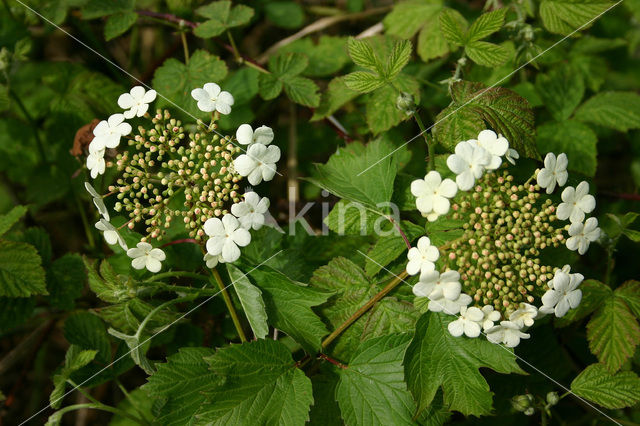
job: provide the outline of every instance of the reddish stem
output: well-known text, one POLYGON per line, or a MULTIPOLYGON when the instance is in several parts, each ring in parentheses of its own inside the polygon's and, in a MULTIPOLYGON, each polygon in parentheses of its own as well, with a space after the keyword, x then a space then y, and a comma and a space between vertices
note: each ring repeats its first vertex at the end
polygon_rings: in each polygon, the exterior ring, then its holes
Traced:
POLYGON ((171 14, 165 13, 160 13, 151 11, 141 10, 136 10, 136 13, 142 16, 146 16, 164 20, 175 23, 179 25, 181 24, 187 26, 194 29, 197 25, 196 23, 186 20, 171 14))
POLYGON ((411 244, 408 238, 399 225, 391 216, 387 216, 390 221, 396 228, 402 237, 408 249, 412 249, 411 244))
POLYGON ((175 240, 164 244, 160 247, 165 247, 176 244, 185 243, 190 243, 194 244, 199 245, 201 244, 196 240, 195 239, 187 238, 188 239, 183 239, 175 240))
POLYGON ((632 200, 636 201, 640 201, 640 194, 624 193, 603 192, 600 192, 600 194, 610 197, 632 200))
POLYGON ((336 366, 342 369, 346 369, 349 367, 331 358, 324 354, 320 353, 317 357, 327 361, 336 366))

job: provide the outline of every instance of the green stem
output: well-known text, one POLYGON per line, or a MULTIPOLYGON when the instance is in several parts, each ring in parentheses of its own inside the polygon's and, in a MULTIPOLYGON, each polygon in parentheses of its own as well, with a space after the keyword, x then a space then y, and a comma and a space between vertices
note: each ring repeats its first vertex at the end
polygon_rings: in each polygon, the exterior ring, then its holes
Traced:
POLYGON ((323 349, 327 347, 344 331, 390 292, 398 285, 404 281, 404 278, 409 275, 404 271, 398 276, 397 276, 378 293, 374 296, 353 314, 343 323, 339 326, 326 338, 322 341, 321 346, 323 349))
POLYGON ((84 207, 72 186, 72 191, 81 219, 90 248, 94 250, 95 246, 94 234, 89 224, 89 223, 84 207))
POLYGON ((145 419, 145 416, 143 412, 138 408, 137 403, 131 396, 119 379, 116 377, 114 380, 116 384, 138 414, 139 415, 141 419, 145 419))
POLYGON ((252 68, 257 70, 262 73, 269 74, 270 74, 270 72, 259 65, 252 62, 248 60, 244 60, 243 58, 242 63, 245 65, 252 68))
POLYGON ((186 271, 168 271, 168 272, 157 274, 143 282, 160 281, 166 278, 179 277, 184 277, 191 278, 203 281, 209 281, 208 277, 200 274, 186 271))
POLYGON ((428 171, 435 170, 435 156, 434 143, 433 141, 429 141, 426 129, 419 115, 414 111, 413 116, 420 129, 422 135, 427 145, 428 151, 428 171))
POLYGON ((138 297, 142 297, 148 294, 154 294, 157 292, 167 291, 179 293, 191 293, 195 295, 195 297, 203 297, 217 295, 219 290, 207 288, 200 288, 188 287, 173 285, 168 285, 162 282, 149 281, 145 281, 146 284, 150 284, 153 286, 147 287, 143 287, 137 290, 136 295, 138 297))
POLYGON ((227 29, 227 34, 229 42, 232 48, 235 59, 239 62, 242 62, 242 57, 240 54, 234 39, 230 31, 228 30, 227 29))
MULTIPOLYGON (((78 407, 81 408, 93 408, 98 409, 116 414, 127 418, 139 424, 144 425, 149 425, 146 421, 140 419, 120 409, 104 404, 97 400, 87 392, 80 387, 78 387, 71 379, 66 381, 73 386, 77 390, 83 394, 87 399, 91 401, 93 407, 78 407)), ((76 404, 79 405, 92 405, 90 404, 76 404)), ((64 409, 59 411, 64 411, 64 409)))
POLYGON ((8 90, 12 98, 15 100, 31 127, 35 137, 39 153, 44 164, 48 164, 49 162, 44 149, 44 145, 42 140, 38 132, 38 127, 34 120, 17 94, 11 89, 8 90))
POLYGON ((185 64, 188 65, 189 63, 189 50, 185 31, 181 31, 180 34, 181 40, 182 42, 185 59, 185 64))
POLYGON ((237 313, 234 307, 231 299, 228 293, 220 275, 217 269, 212 269, 212 274, 219 287, 226 305, 231 316, 235 327, 241 340, 243 343, 247 341, 247 339, 241 324, 237 313))

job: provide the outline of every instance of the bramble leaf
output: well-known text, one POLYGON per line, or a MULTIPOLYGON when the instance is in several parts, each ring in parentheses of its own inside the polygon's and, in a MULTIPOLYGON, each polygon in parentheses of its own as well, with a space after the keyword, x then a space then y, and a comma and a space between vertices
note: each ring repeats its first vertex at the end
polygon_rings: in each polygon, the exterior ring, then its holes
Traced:
POLYGON ((540 152, 565 152, 570 159, 568 169, 579 172, 591 177, 596 173, 597 162, 596 158, 597 154, 597 136, 589 127, 579 122, 571 120, 560 122, 547 122, 537 128, 537 145, 540 152), (574 143, 578 141, 581 143, 574 143))
POLYGON ((615 3, 604 0, 543 0, 540 5, 539 13, 545 28, 551 32, 563 35, 567 35, 578 29, 585 29, 591 26, 597 17, 615 3))
POLYGON ((492 393, 487 382, 479 372, 479 368, 486 367, 501 373, 524 373, 516 363, 513 351, 500 345, 493 344, 484 339, 471 339, 464 337, 453 337, 447 329, 448 323, 454 320, 454 317, 438 313, 428 312, 419 319, 413 339, 406 352, 404 361, 407 383, 418 404, 418 414, 430 405, 440 385, 444 394, 444 404, 451 410, 459 411, 465 415, 473 415, 477 416, 489 414, 492 409, 492 393))
POLYGON ((479 132, 489 126, 495 131, 504 135, 509 142, 510 146, 518 151, 522 155, 536 159, 538 155, 534 142, 534 120, 533 113, 526 100, 511 90, 500 87, 489 88, 480 83, 462 81, 452 84, 452 103, 437 116, 434 130, 437 140, 452 152, 457 143, 461 141, 476 138, 479 132))
POLYGON ((470 44, 485 38, 501 29, 503 24, 507 9, 508 8, 502 8, 483 14, 475 20, 466 33, 466 44, 470 44))
POLYGON ((312 80, 299 76, 308 66, 308 61, 307 56, 301 53, 290 52, 277 55, 270 58, 268 66, 271 74, 260 73, 258 81, 260 94, 262 98, 267 100, 276 98, 284 88, 287 95, 292 101, 306 106, 315 107, 319 104, 320 96, 317 92, 318 87, 312 80))
POLYGON ((569 118, 582 99, 585 91, 584 81, 581 74, 576 72, 575 68, 565 64, 554 68, 546 74, 538 74, 535 85, 537 92, 543 101, 545 106, 552 114, 557 121, 564 121, 569 118))
POLYGON ((640 342, 640 326, 627 306, 625 299, 615 292, 604 301, 603 305, 591 319, 587 325, 587 337, 591 352, 595 354, 600 362, 606 365, 611 372, 619 370, 626 360, 633 355, 636 347, 640 342))
POLYGON ((8 212, 0 217, 0 236, 4 235, 14 225, 25 215, 28 210, 26 206, 15 206, 8 212))
POLYGON ((194 30, 194 34, 199 37, 205 38, 209 38, 217 36, 221 34, 228 29, 246 24, 253 17, 254 11, 251 7, 239 4, 232 7, 231 1, 216 1, 196 9, 196 14, 209 19, 198 25, 194 30))
POLYGON ((347 367, 339 370, 340 380, 336 389, 336 396, 344 422, 347 426, 354 425, 413 425, 412 416, 415 406, 405 382, 402 361, 410 339, 407 334, 392 334, 363 342, 353 354, 347 367))
POLYGON ((131 10, 126 10, 128 11, 119 12, 110 16, 108 18, 104 28, 104 32, 105 40, 109 41, 123 34, 133 26, 137 22, 138 14, 131 10))
POLYGON ((640 379, 633 371, 625 371, 612 375, 603 364, 592 364, 585 369, 575 378, 571 384, 571 390, 577 395, 609 409, 618 409, 633 406, 640 401, 640 379))
POLYGON ((635 129, 640 128, 640 95, 632 92, 601 92, 592 97, 579 107, 575 113, 574 118, 579 121, 591 123, 611 128, 622 132, 626 132, 631 129, 635 129))
POLYGON ((41 259, 36 250, 32 245, 20 242, 4 241, 3 239, 0 243, 0 296, 17 297, 28 297, 32 295, 38 294, 47 295, 44 270, 41 265, 41 259))
POLYGON ((465 47, 465 51, 469 58, 480 65, 490 67, 495 67, 504 63, 508 60, 509 56, 508 50, 502 46, 487 42, 479 41, 473 41, 465 47))
POLYGON ((60 371, 53 378, 54 389, 49 398, 51 407, 57 410, 61 406, 65 393, 66 385, 72 374, 76 371, 82 368, 91 362, 98 352, 94 350, 83 350, 79 347, 75 345, 71 345, 67 351, 64 365, 60 371))
POLYGON ((322 94, 322 98, 319 105, 315 110, 313 115, 310 121, 316 121, 324 118, 332 114, 345 104, 360 94, 356 91, 351 89, 347 86, 345 76, 340 76, 331 80, 326 91, 322 94))
POLYGON ((439 18, 441 31, 448 42, 454 46, 463 46, 466 41, 466 34, 468 26, 468 23, 464 17, 455 9, 446 8, 440 13, 439 18))
POLYGON ((382 77, 385 73, 384 66, 380 58, 378 58, 369 42, 365 40, 359 40, 352 37, 348 39, 348 49, 349 55, 355 64, 374 72, 382 77))

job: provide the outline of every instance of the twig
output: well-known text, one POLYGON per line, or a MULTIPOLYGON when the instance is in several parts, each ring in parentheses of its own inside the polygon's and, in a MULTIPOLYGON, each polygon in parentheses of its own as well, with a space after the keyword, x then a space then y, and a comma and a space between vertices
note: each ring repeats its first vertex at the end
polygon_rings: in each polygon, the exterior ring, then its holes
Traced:
POLYGON ((331 358, 326 355, 321 353, 317 357, 325 360, 338 367, 342 369, 346 369, 349 367, 331 358))
POLYGON ((232 320, 240 338, 241 342, 247 342, 247 338, 245 334, 241 324, 237 313, 231 299, 217 270, 216 268, 212 269, 212 273, 219 287, 226 305, 231 316, 232 320))
POLYGON ((374 8, 361 12, 339 15, 322 18, 305 27, 296 33, 286 38, 281 40, 270 47, 261 55, 255 60, 260 64, 266 63, 270 56, 276 52, 281 48, 312 33, 317 32, 343 21, 360 19, 387 12, 392 6, 386 6, 384 7, 374 8))

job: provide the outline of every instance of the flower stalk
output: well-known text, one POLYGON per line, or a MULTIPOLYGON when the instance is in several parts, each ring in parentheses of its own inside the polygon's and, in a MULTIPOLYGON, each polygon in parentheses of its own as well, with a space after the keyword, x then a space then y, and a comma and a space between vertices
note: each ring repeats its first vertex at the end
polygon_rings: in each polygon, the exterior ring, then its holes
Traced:
POLYGON ((212 269, 212 274, 219 288, 231 317, 240 338, 241 342, 247 342, 247 338, 242 327, 239 317, 237 313, 220 275, 216 268, 212 269))

